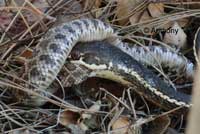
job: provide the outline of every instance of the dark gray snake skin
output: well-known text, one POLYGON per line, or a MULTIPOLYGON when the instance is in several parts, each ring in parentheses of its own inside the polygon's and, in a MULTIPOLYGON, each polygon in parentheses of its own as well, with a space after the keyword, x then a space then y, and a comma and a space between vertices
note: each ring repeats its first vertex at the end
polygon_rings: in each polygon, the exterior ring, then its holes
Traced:
MULTIPOLYGON (((83 19, 79 20, 75 20, 57 27, 50 29, 42 39, 36 48, 33 57, 29 63, 30 69, 28 73, 28 80, 30 84, 29 89, 40 92, 45 91, 52 93, 56 91, 49 89, 50 84, 55 80, 59 72, 65 63, 73 47, 79 42, 101 41, 102 40, 111 38, 116 41, 113 42, 121 42, 116 38, 117 36, 111 26, 99 20, 95 19, 83 19)), ((113 66, 112 62, 102 64, 98 64, 91 62, 91 56, 88 61, 79 60, 74 63, 73 64, 69 62, 66 67, 68 72, 66 76, 68 81, 69 81, 69 85, 79 83, 89 76, 96 76, 108 78, 109 77, 107 74, 103 74, 105 71, 101 74, 95 73, 94 69, 95 70, 107 69, 110 73, 114 72, 115 74, 121 70, 122 70, 126 73, 130 71, 119 65, 118 68, 120 70, 115 69, 111 71, 111 67, 113 66)), ((147 80, 142 78, 141 72, 137 72, 137 68, 136 71, 132 71, 131 73, 139 83, 145 85, 145 89, 146 89, 153 93, 167 102, 177 106, 181 106, 190 107, 190 97, 184 95, 178 94, 180 96, 175 95, 173 90, 165 94, 163 94, 158 87, 151 86, 155 82, 147 82, 147 80)), ((25 104, 32 105, 41 105, 45 103, 45 101, 39 97, 29 95, 24 102, 25 104)), ((109 79, 113 79, 119 81, 124 84, 130 85, 130 81, 123 77, 119 75, 120 78, 115 77, 109 79)), ((118 44, 114 43, 112 44, 118 44)))

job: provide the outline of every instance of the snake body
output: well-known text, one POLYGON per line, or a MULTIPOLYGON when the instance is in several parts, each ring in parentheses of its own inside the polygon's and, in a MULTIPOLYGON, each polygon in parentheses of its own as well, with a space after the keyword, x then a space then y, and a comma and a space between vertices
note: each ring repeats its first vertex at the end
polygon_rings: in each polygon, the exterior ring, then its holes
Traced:
MULTIPOLYGON (((176 91, 171 87, 166 84, 159 79, 152 73, 131 57, 120 50, 114 46, 110 45, 103 45, 100 43, 96 43, 99 45, 87 45, 89 46, 81 49, 83 50, 77 48, 77 51, 81 53, 81 58, 78 60, 73 60, 67 64, 68 67, 68 72, 67 77, 70 85, 74 84, 79 83, 88 77, 96 76, 99 77, 108 78, 122 83, 123 84, 139 88, 138 92, 144 96, 155 102, 161 101, 169 107, 175 107, 179 106, 190 107, 190 96, 176 91), (83 58, 86 59, 84 62, 83 58), (72 79, 73 76, 73 82, 70 78, 72 79), (98 62, 94 61, 97 60, 98 62)), ((29 89, 36 91, 47 91, 52 93, 55 91, 49 89, 50 84, 55 80, 57 75, 65 63, 73 47, 79 42, 101 41, 110 38, 114 38, 116 42, 119 42, 114 31, 111 26, 99 20, 95 19, 82 19, 80 20, 75 20, 57 27, 50 29, 42 39, 36 48, 33 57, 29 63, 30 69, 28 73, 28 80, 30 84, 29 89)), ((28 99, 24 103, 32 102, 32 104, 37 105, 42 105, 43 103, 41 97, 33 96, 29 95, 28 99)))

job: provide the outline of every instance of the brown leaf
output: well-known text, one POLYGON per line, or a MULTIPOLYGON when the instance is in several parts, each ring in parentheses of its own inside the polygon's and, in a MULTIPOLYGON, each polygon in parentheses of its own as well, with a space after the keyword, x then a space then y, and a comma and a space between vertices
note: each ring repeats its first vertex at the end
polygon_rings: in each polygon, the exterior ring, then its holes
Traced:
MULTIPOLYGON (((139 21, 140 22, 146 21, 152 19, 152 18, 148 13, 147 11, 144 11, 139 21)), ((154 28, 150 26, 148 27, 144 27, 143 30, 143 34, 150 35, 155 34, 153 33, 152 32, 152 28, 154 28)))
MULTIPOLYGON (((86 131, 87 130, 92 127, 97 126, 97 124, 96 115, 94 114, 88 113, 90 114, 86 113, 83 113, 81 116, 81 117, 79 121, 79 125, 81 129, 86 131)), ((101 106, 101 101, 97 101, 96 103, 92 105, 89 109, 90 112, 94 112, 92 111, 96 112, 100 110, 101 106)))
POLYGON ((20 56, 28 59, 28 58, 32 57, 33 51, 31 49, 27 48, 20 54, 20 56))
POLYGON ((163 13, 164 15, 164 4, 162 3, 151 3, 148 5, 148 9, 152 17, 158 17, 162 15, 163 13))
POLYGON ((133 24, 138 23, 140 21, 141 15, 144 13, 141 11, 139 12, 137 12, 129 18, 130 23, 133 24))
POLYGON ((95 0, 95 7, 98 8, 100 7, 102 0, 95 0))
POLYGON ((126 117, 120 117, 113 123, 112 128, 113 132, 114 130, 113 134, 127 134, 128 132, 129 127, 130 123, 128 118, 126 117))
POLYGON ((117 0, 117 10, 116 14, 119 21, 118 21, 120 25, 125 25, 129 20, 129 18, 131 14, 131 10, 133 10, 137 5, 143 1, 144 0, 117 0))
POLYGON ((142 14, 142 15, 139 21, 140 22, 146 21, 152 19, 151 15, 150 17, 147 11, 144 11, 142 14))
MULTIPOLYGON (((49 6, 47 2, 48 1, 40 0, 26 1, 26 4, 24 5, 25 0, 16 0, 14 1, 10 1, 9 6, 18 7, 25 6, 23 7, 27 10, 23 10, 21 11, 24 17, 28 23, 29 24, 31 24, 38 20, 41 16, 43 16, 45 11, 46 11, 48 6, 49 6)), ((17 9, 12 9, 12 11, 16 11, 16 12, 20 9, 15 8, 17 9)))
POLYGON ((79 117, 80 119, 80 114, 78 112, 70 110, 67 110, 63 111, 60 115, 59 119, 59 123, 65 126, 69 125, 70 124, 77 124, 79 117))
POLYGON ((83 11, 90 10, 91 12, 91 14, 87 14, 87 17, 92 17, 99 18, 99 16, 101 16, 103 12, 102 13, 103 9, 98 7, 102 6, 101 5, 102 0, 85 0, 81 2, 82 8, 83 6, 83 11))
MULTIPOLYGON (((61 14, 57 14, 56 17, 57 19, 54 25, 55 26, 57 26, 63 23, 65 23, 75 19, 79 18, 80 14, 74 14, 76 13, 83 12, 83 8, 81 4, 80 5, 80 1, 74 0, 73 1, 69 1, 69 5, 68 3, 64 8, 68 9, 61 14), (74 12, 72 14, 66 15, 67 14, 70 12, 74 12)), ((56 0, 52 1, 55 2, 55 1, 56 0)))
MULTIPOLYGON (((88 109, 91 111, 94 111, 95 112, 100 110, 101 105, 101 101, 98 101, 88 109)), ((82 119, 89 119, 93 116, 91 114, 83 113, 81 116, 82 119)))
MULTIPOLYGON (((177 19, 177 23, 178 23, 180 27, 185 27, 189 22, 189 18, 182 18, 178 20, 177 19)), ((174 21, 171 21, 167 23, 166 24, 159 27, 159 28, 168 29, 174 25, 174 21)))
POLYGON ((164 36, 164 38, 163 42, 167 43, 168 44, 172 44, 178 46, 180 48, 184 48, 186 45, 187 40, 187 36, 183 30, 176 21, 173 26, 169 29, 167 30, 164 36))
POLYGON ((29 60, 32 56, 33 51, 31 49, 27 48, 26 48, 21 54, 14 59, 20 64, 24 65, 27 61, 28 58, 29 60))
POLYGON ((133 124, 130 122, 128 117, 119 117, 112 125, 112 134, 142 134, 142 130, 141 125, 136 124, 136 121, 135 124, 131 125, 133 124))
POLYGON ((102 0, 85 0, 85 2, 84 0, 82 4, 85 6, 83 7, 89 7, 93 6, 95 8, 99 8, 101 4, 102 0))

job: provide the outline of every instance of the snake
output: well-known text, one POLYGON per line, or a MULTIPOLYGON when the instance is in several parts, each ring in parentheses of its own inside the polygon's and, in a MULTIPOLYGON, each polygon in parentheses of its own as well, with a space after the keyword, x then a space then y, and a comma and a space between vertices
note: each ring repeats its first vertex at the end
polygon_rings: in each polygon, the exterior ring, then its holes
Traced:
MULTIPOLYGON (((65 80, 68 86, 74 85, 80 83, 89 77, 99 77, 109 79, 131 87, 137 92, 154 103, 166 109, 174 108, 179 106, 188 108, 192 105, 190 101, 191 97, 190 95, 177 91, 171 86, 159 78, 142 64, 135 59, 134 56, 131 56, 124 51, 128 48, 121 48, 116 44, 121 44, 117 34, 110 25, 97 19, 77 19, 49 29, 45 35, 43 36, 34 50, 33 55, 28 64, 29 68, 26 76, 29 83, 28 88, 41 94, 47 92, 53 93, 57 90, 49 88, 55 79, 64 65, 66 69, 65 80), (82 45, 77 45, 81 41, 82 45)), ((42 97, 29 94, 23 97, 23 104, 40 106, 47 102, 42 97)), ((159 49, 153 49, 156 53, 167 50, 161 48, 159 49)), ((189 68, 193 67, 189 62, 189 67, 185 66, 186 70, 191 70, 189 68)), ((140 57, 144 56, 144 52, 142 54, 140 49, 140 57)), ((134 50, 139 50, 138 48, 134 50)))

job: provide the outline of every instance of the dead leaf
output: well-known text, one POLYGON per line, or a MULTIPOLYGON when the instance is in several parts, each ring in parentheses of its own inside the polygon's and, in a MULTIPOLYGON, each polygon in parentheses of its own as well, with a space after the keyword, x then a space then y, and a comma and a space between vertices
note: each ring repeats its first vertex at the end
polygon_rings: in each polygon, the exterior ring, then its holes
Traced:
POLYGON ((141 12, 137 12, 129 18, 130 23, 133 24, 138 23, 140 20, 141 16, 143 13, 143 11, 139 11, 141 12))
POLYGON ((129 18, 131 14, 131 10, 133 10, 137 5, 143 1, 144 0, 117 0, 117 9, 116 14, 119 21, 118 21, 120 25, 125 25, 129 20, 129 18))
POLYGON ((190 21, 189 20, 191 19, 187 18, 182 18, 178 20, 177 19, 177 23, 178 23, 180 27, 185 27, 190 21))
POLYGON ((21 0, 17 0, 13 1, 9 1, 8 5, 12 7, 16 7, 16 10, 15 8, 11 10, 16 12, 20 9, 17 9, 22 6, 24 7, 24 10, 21 11, 24 17, 28 23, 29 24, 31 24, 38 20, 40 17, 44 16, 44 12, 46 11, 48 6, 49 6, 47 2, 48 1, 40 0, 29 1, 21 0))
MULTIPOLYGON (((147 11, 144 11, 139 21, 139 23, 141 23, 148 20, 152 19, 152 18, 148 13, 147 11)), ((152 31, 153 27, 151 26, 147 26, 149 27, 143 27, 143 31, 142 29, 143 33, 143 34, 148 35, 152 35, 153 34, 152 31)))
MULTIPOLYGON (((177 23, 178 23, 180 27, 185 27, 189 22, 189 18, 182 18, 178 20, 177 19, 177 23)), ((175 22, 171 21, 167 23, 166 24, 159 27, 159 28, 168 29, 174 25, 174 23, 175 22)))
MULTIPOLYGON (((101 105, 101 101, 97 101, 96 103, 89 108, 89 111, 94 111, 95 112, 100 110, 101 105)), ((93 116, 90 114, 84 113, 81 115, 81 119, 89 119, 93 116)))
MULTIPOLYGON (((69 1, 69 4, 66 5, 65 8, 68 9, 61 14, 57 14, 56 17, 57 19, 55 23, 54 22, 54 26, 57 26, 63 23, 65 23, 78 18, 80 15, 81 14, 75 14, 76 13, 83 12, 83 8, 79 1, 73 0, 74 1, 69 1), (69 12, 73 12, 74 14, 69 14, 69 12), (68 14, 70 15, 65 15, 68 14)), ((55 2, 54 0, 53 2, 55 2)), ((85 17, 84 15, 83 17, 85 17)))
POLYGON ((80 114, 78 112, 70 110, 67 110, 63 111, 60 115, 59 119, 59 123, 65 126, 69 125, 70 124, 77 124, 78 121, 80 117, 80 114))
POLYGON ((146 21, 152 19, 152 17, 147 13, 149 12, 145 11, 142 13, 142 15, 139 21, 140 22, 146 21))
POLYGON ((129 125, 130 123, 128 118, 126 117, 120 117, 113 123, 112 128, 113 132, 114 130, 113 134, 127 134, 128 133, 129 125))
POLYGON ((93 6, 93 8, 99 8, 101 4, 102 0, 86 0, 82 2, 82 4, 85 8, 86 9, 89 7, 93 6))
POLYGON ((187 36, 183 30, 176 21, 173 26, 169 29, 167 30, 164 36, 163 42, 166 42, 164 43, 175 45, 179 47, 180 48, 184 48, 186 46, 187 40, 187 36))
POLYGON ((164 4, 162 3, 150 3, 148 6, 149 13, 150 13, 152 17, 158 17, 162 15, 163 13, 164 15, 164 4))
POLYGON ((27 48, 19 55, 20 56, 15 57, 15 60, 20 64, 24 65, 27 61, 28 58, 29 60, 32 56, 33 51, 31 49, 27 48))
MULTIPOLYGON (((95 126, 97 122, 96 120, 96 116, 95 114, 87 113, 83 113, 81 116, 80 120, 79 121, 79 125, 81 129, 86 131, 87 130, 90 128, 92 128, 91 124, 93 124, 93 126, 95 126)), ((94 111, 95 112, 100 110, 101 106, 101 101, 97 101, 94 105, 92 105, 89 109, 90 112, 94 111)))
POLYGON ((33 51, 31 49, 27 48, 20 54, 20 56, 28 59, 28 58, 32 57, 33 51))

